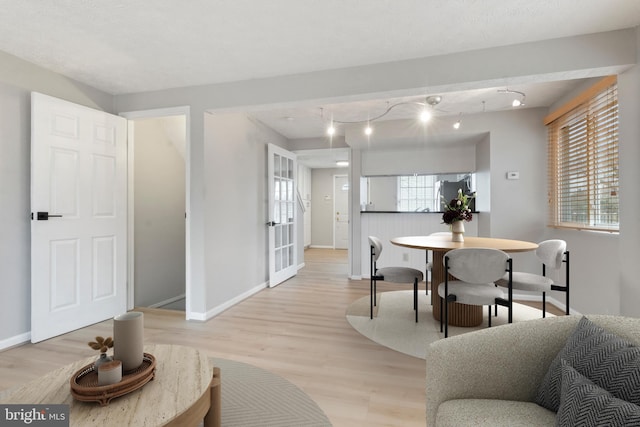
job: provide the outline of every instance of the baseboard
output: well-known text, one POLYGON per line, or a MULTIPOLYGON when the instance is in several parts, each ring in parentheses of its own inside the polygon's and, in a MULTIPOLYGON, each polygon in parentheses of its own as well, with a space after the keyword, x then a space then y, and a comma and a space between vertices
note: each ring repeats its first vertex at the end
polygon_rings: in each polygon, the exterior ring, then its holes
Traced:
POLYGON ((260 291, 264 289, 269 285, 265 282, 257 286, 214 308, 209 310, 205 313, 199 312, 191 312, 188 320, 195 320, 206 321, 214 317, 242 301, 252 296, 260 291))
MULTIPOLYGON (((536 294, 520 293, 514 292, 513 297, 514 300, 529 301, 542 302, 542 296, 540 293, 536 294)), ((566 304, 554 298, 547 295, 546 302, 553 305, 559 309, 564 312, 566 309, 566 304)), ((570 314, 580 315, 581 313, 575 310, 570 308, 570 314)))
POLYGON ((308 247, 315 249, 334 249, 332 245, 327 246, 325 245, 311 245, 308 247))
POLYGON ((162 307, 173 303, 177 301, 183 300, 187 297, 186 296, 185 294, 182 294, 157 303, 148 306, 148 307, 153 308, 162 308, 162 307))
POLYGON ((297 268, 297 270, 300 270, 305 267, 305 263, 304 262, 300 264, 299 264, 297 268))
POLYGON ((31 332, 27 332, 22 334, 11 337, 0 341, 0 351, 4 350, 30 342, 31 338, 31 332))

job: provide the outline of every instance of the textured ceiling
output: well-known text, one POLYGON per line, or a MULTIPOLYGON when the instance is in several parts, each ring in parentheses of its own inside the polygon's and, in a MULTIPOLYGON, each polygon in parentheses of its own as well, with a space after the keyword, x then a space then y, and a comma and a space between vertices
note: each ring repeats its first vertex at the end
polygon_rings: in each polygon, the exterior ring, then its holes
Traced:
POLYGON ((640 0, 358 0, 192 0, 186 1, 164 0, 70 0, 30 1, 0 0, 0 49, 113 94, 127 93, 292 74, 385 62, 632 27, 638 25, 640 14, 640 0))

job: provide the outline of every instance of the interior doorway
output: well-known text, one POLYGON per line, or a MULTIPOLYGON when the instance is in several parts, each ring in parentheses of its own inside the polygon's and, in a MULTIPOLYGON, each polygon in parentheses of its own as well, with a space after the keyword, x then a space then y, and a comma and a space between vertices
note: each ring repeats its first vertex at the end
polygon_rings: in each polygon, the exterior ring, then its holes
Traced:
POLYGON ((189 167, 188 146, 188 110, 178 109, 159 110, 122 114, 129 119, 128 131, 129 135, 129 292, 128 298, 130 307, 138 306, 182 310, 189 318, 189 231, 187 214, 188 200, 188 173, 189 167))
POLYGON ((348 175, 334 175, 334 198, 333 196, 334 204, 334 225, 333 229, 334 239, 333 245, 335 249, 348 249, 349 243, 349 186, 348 175))

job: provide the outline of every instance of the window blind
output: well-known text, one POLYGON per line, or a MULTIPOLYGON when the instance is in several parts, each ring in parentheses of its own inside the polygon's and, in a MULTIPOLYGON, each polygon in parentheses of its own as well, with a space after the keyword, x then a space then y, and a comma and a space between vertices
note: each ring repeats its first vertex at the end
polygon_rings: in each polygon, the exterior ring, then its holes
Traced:
POLYGON ((559 116, 548 124, 549 215, 549 225, 555 227, 611 231, 619 231, 618 203, 618 109, 617 86, 614 78, 612 83, 587 97, 575 107, 559 116))

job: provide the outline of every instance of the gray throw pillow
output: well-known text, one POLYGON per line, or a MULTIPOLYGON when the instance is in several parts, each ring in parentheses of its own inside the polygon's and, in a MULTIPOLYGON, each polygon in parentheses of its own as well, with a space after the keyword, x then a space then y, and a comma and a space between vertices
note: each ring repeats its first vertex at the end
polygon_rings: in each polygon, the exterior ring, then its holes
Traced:
POLYGON ((640 426, 640 406, 625 401, 614 397, 607 391, 597 386, 587 378, 581 375, 564 360, 561 365, 562 381, 560 404, 556 420, 556 425, 562 427, 589 426, 627 427, 634 426, 640 426))
POLYGON ((561 360, 563 359, 578 372, 586 377, 598 386, 608 391, 615 397, 640 406, 640 348, 595 324, 585 317, 583 317, 567 341, 564 347, 555 358, 538 389, 536 403, 546 408, 557 412, 559 408, 562 378, 561 369, 561 360))

